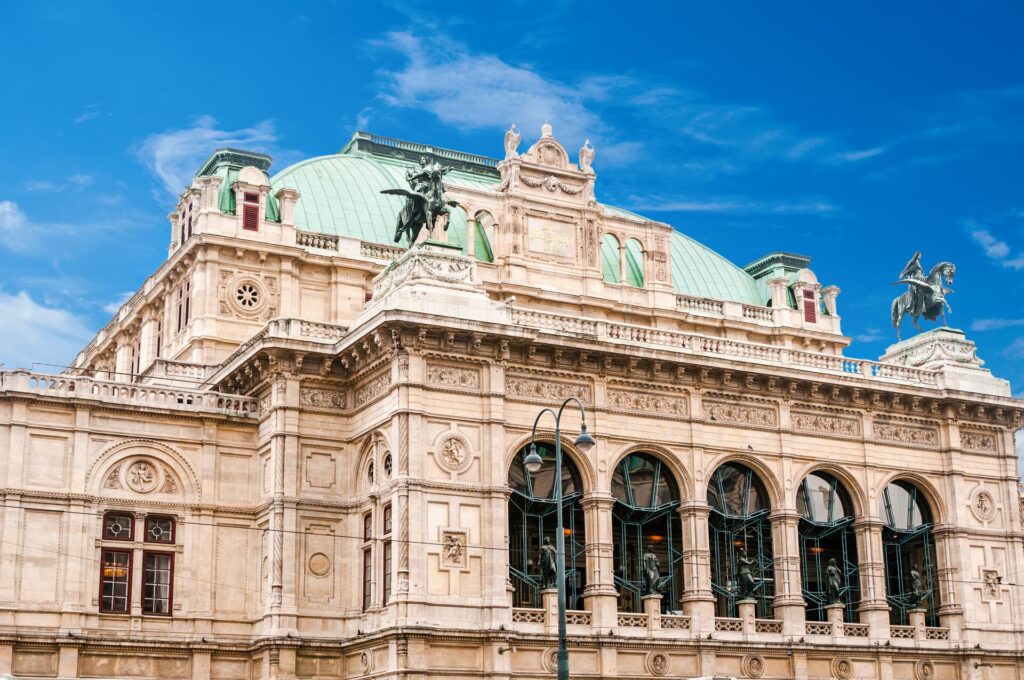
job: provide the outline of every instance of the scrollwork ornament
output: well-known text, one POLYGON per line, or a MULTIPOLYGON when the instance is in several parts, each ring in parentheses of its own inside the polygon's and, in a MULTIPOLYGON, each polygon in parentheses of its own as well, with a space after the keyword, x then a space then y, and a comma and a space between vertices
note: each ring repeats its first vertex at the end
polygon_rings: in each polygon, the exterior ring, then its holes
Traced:
POLYGON ((743 657, 741 664, 741 669, 745 677, 752 678, 761 678, 765 672, 765 663, 763 657, 759 655, 747 655, 743 657))

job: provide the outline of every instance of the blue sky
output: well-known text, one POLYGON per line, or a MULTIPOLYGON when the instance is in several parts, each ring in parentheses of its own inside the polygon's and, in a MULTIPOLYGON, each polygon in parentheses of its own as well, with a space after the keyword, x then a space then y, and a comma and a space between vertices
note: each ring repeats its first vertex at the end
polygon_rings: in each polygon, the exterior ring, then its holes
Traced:
POLYGON ((173 198, 212 148, 228 144, 272 153, 277 171, 296 159, 338 151, 355 128, 495 156, 502 154, 502 132, 515 120, 530 143, 545 119, 572 152, 588 137, 595 144, 598 198, 670 223, 742 265, 775 249, 808 254, 822 283, 841 286, 839 304, 852 355, 876 358, 894 338, 887 316, 895 278, 915 249, 923 249, 925 266, 948 258, 958 265, 951 321, 976 341, 988 366, 1024 393, 1024 191, 1020 161, 1024 144, 1024 4, 974 1, 961 3, 552 3, 195 3, 7 3, 0 62, 6 65, 0 105, 0 289, 0 361, 10 365, 65 364, 165 256, 173 198))

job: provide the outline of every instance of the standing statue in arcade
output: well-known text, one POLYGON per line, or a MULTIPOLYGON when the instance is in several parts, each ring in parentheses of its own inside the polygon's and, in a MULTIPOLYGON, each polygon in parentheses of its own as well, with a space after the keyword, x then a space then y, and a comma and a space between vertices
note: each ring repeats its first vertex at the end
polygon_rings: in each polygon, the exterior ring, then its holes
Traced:
POLYGON ((549 588, 556 587, 557 583, 557 559, 556 548, 551 542, 549 537, 545 537, 542 545, 540 549, 539 561, 543 588, 549 588))
POLYGON ((833 604, 842 603, 841 591, 842 587, 842 575, 838 566, 835 558, 830 558, 827 568, 827 604, 833 604))
POLYGON ((443 184, 443 176, 451 171, 452 167, 430 162, 424 155, 419 162, 419 168, 408 170, 404 176, 412 191, 401 189, 382 189, 381 194, 404 196, 406 201, 398 216, 394 241, 399 243, 404 235, 410 244, 416 241, 421 229, 426 227, 429 233, 433 232, 439 217, 445 216, 444 231, 448 230, 449 207, 459 205, 456 201, 446 199, 443 184))
POLYGON ((946 288, 945 284, 952 285, 956 270, 955 264, 945 261, 936 264, 926 277, 920 262, 921 254, 918 250, 904 268, 898 281, 892 285, 909 284, 909 289, 893 300, 891 308, 892 322, 897 331, 898 340, 901 339, 901 325, 904 316, 910 316, 913 324, 919 331, 923 331, 917 320, 921 316, 930 321, 936 321, 941 315, 944 326, 946 322, 946 311, 953 312, 945 298, 946 294, 953 292, 951 288, 946 288))
POLYGON ((741 549, 739 555, 736 560, 737 566, 737 595, 740 600, 752 599, 757 585, 753 575, 753 568, 756 564, 756 560, 747 556, 746 549, 741 549))

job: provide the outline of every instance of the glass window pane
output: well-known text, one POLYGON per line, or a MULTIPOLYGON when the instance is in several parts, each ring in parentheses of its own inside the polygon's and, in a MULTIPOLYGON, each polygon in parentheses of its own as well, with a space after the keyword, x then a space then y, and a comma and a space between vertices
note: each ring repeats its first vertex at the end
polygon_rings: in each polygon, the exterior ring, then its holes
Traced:
POLYGON ((109 540, 133 540, 133 527, 134 519, 131 515, 123 513, 107 513, 104 518, 103 538, 109 540))
POLYGON ((127 551, 104 550, 101 554, 101 595, 100 610, 106 612, 125 613, 129 612, 129 593, 131 553, 127 551))
POLYGON ((146 552, 144 556, 143 601, 143 612, 151 614, 170 614, 171 602, 173 555, 164 553, 152 553, 146 552))
POLYGON ((145 541, 159 543, 173 543, 175 524, 173 518, 148 516, 145 525, 146 528, 145 541))

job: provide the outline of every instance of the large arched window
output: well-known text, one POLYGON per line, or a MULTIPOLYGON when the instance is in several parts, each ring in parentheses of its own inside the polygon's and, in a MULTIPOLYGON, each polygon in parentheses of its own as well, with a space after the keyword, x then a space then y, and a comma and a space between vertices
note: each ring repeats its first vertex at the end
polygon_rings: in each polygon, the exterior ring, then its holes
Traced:
MULTIPOLYGON (((544 585, 541 569, 540 550, 546 537, 555 546, 556 514, 554 475, 555 462, 553 444, 537 442, 537 450, 543 460, 543 465, 536 473, 530 474, 523 463, 529 449, 521 449, 513 460, 509 473, 508 484, 512 491, 509 501, 509 574, 514 587, 514 607, 541 607, 540 593, 544 585)), ((569 456, 563 452, 562 468, 563 522, 565 540, 566 600, 569 609, 583 609, 582 593, 586 584, 584 515, 581 504, 583 488, 578 470, 569 456)))
POLYGON ((853 508, 848 493, 834 476, 823 472, 813 472, 803 480, 797 493, 796 505, 801 517, 799 526, 802 586, 806 607, 806 619, 813 621, 827 621, 826 606, 837 601, 844 603, 844 620, 851 622, 857 621, 857 609, 860 597, 856 539, 852 526, 854 519, 853 508), (835 579, 839 584, 830 586, 830 579, 835 579))
POLYGON ((625 263, 626 271, 623 272, 624 280, 628 285, 636 287, 644 287, 644 258, 643 245, 637 240, 632 238, 625 241, 625 263))
POLYGON ((609 283, 619 283, 621 279, 621 274, 620 270, 621 266, 619 250, 620 244, 617 238, 613 234, 605 233, 601 240, 601 264, 603 280, 609 283))
POLYGON ((763 484, 752 470, 739 463, 725 463, 716 470, 708 484, 707 501, 711 509, 709 516, 712 588, 716 597, 716 615, 722 617, 734 617, 738 615, 737 602, 750 590, 750 596, 755 600, 757 617, 771 618, 774 589, 773 555, 770 523, 768 518, 770 507, 768 496, 763 484))
POLYGON ((647 580, 643 560, 647 547, 657 557, 660 575, 663 611, 673 610, 679 601, 684 586, 680 519, 677 510, 680 502, 678 487, 670 471, 658 458, 646 453, 634 453, 625 457, 616 468, 612 478, 611 491, 616 500, 613 510, 613 534, 615 582, 619 592, 618 608, 623 611, 643 612, 642 596, 647 593, 647 580))
POLYGON ((898 480, 889 484, 883 492, 880 511, 885 526, 883 530, 883 548, 885 557, 887 601, 890 607, 890 622, 895 625, 906 625, 909 621, 908 611, 915 608, 926 609, 927 625, 938 625, 937 613, 939 598, 936 577, 937 568, 935 548, 932 533, 932 514, 921 492, 912 483, 898 480))

